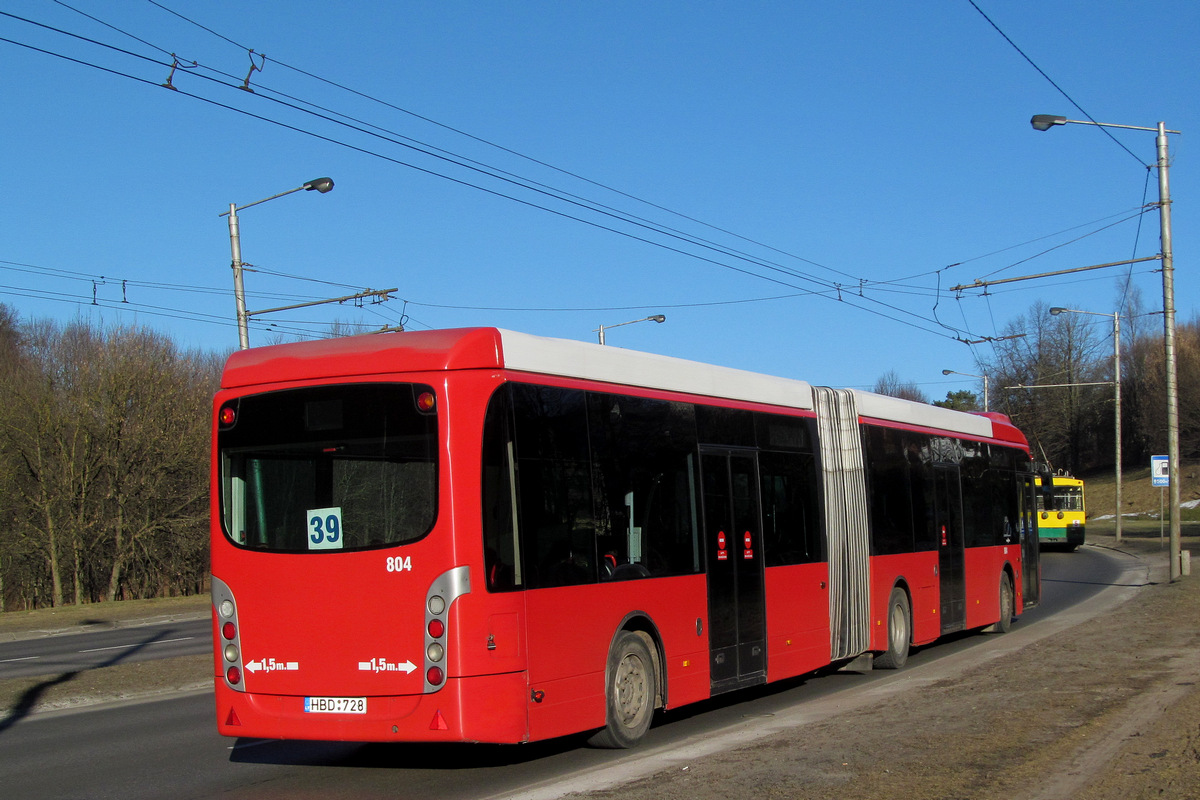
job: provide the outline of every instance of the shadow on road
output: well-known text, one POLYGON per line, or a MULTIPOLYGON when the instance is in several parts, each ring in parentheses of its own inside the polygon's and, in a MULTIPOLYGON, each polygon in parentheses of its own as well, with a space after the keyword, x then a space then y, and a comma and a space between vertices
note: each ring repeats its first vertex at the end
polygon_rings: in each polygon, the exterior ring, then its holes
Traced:
POLYGON ((586 735, 575 735, 549 741, 518 745, 402 743, 359 743, 239 738, 230 755, 230 761, 236 763, 305 766, 334 766, 415 770, 458 770, 504 766, 530 762, 585 746, 586 735))
POLYGON ((172 631, 161 631, 141 642, 114 654, 110 659, 84 670, 70 671, 38 683, 24 693, 6 717, 0 720, 0 734, 4 733, 30 714, 36 707, 40 699, 52 688, 70 682, 80 675, 95 669, 99 669, 116 665, 146 647, 169 635, 172 631))

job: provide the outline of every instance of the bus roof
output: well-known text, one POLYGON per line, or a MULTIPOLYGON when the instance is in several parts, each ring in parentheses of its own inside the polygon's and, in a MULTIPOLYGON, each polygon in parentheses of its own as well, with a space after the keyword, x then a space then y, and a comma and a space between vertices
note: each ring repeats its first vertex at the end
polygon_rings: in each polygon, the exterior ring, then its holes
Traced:
MULTIPOLYGON (((390 333, 269 346, 237 351, 229 357, 222 378, 222 388, 228 389, 282 382, 390 375, 401 372, 483 369, 500 369, 597 381, 618 386, 631 386, 813 411, 814 388, 807 382, 587 342, 541 337, 495 328, 468 328, 390 333)), ((860 417, 999 440, 1026 446, 1026 439, 1004 415, 966 413, 853 389, 860 417)))

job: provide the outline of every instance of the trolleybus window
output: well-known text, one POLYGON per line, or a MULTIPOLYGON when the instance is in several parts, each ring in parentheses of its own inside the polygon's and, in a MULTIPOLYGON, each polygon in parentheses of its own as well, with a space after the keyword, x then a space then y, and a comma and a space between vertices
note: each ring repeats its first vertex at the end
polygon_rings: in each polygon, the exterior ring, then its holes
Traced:
POLYGON ((489 404, 484 430, 482 504, 488 588, 499 591, 702 572, 697 481, 698 442, 712 440, 759 450, 764 554, 768 566, 809 563, 823 560, 819 489, 811 420, 624 395, 515 383, 499 388, 489 404))
POLYGON ((437 480, 437 421, 433 389, 429 386, 396 384, 339 386, 282 391, 241 398, 222 408, 218 441, 221 472, 221 504, 224 532, 237 544, 260 549, 297 552, 350 550, 399 544, 420 538, 432 528, 436 512, 437 480))
POLYGON ((694 488, 695 434, 694 408, 691 404, 590 392, 588 398, 596 505, 598 543, 602 580, 619 580, 656 575, 692 574, 702 569, 694 488))
POLYGON ((1016 478, 1018 468, 1028 471, 1028 461, 1017 462, 1009 449, 993 445, 874 426, 864 427, 864 444, 870 494, 873 555, 885 555, 937 549, 938 543, 932 520, 932 464, 954 464, 959 466, 963 497, 965 543, 966 547, 983 547, 1016 543, 1018 518, 1016 478))
POLYGON ((486 564, 490 589, 538 588, 665 575, 694 574, 702 569, 695 485, 695 413, 691 404, 526 384, 510 384, 497 391, 489 406, 484 432, 483 501, 486 564))
POLYGON ((814 455, 805 453, 761 452, 759 459, 763 547, 767 566, 777 566, 816 562, 824 560, 818 486, 814 455))

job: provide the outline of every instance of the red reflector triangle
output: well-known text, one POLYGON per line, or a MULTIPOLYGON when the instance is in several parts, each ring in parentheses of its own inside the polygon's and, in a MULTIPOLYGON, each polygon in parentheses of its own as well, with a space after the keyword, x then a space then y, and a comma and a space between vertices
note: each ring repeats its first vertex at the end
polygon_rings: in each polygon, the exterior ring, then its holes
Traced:
POLYGON ((226 726, 241 726, 240 720, 235 710, 231 708, 225 722, 226 726))
POLYGON ((440 711, 441 710, 436 711, 429 727, 430 730, 436 730, 443 731, 448 730, 448 726, 440 711))

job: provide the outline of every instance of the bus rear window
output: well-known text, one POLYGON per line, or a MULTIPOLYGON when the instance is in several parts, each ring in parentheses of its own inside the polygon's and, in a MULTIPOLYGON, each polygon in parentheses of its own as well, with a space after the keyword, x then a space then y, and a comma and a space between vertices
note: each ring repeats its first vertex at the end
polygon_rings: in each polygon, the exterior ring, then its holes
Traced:
POLYGON ((367 384, 330 386, 274 392, 230 400, 219 410, 218 444, 222 522, 225 533, 234 543, 256 549, 286 552, 321 552, 353 550, 402 544, 421 538, 433 527, 437 508, 437 412, 433 388, 416 384, 367 384))

